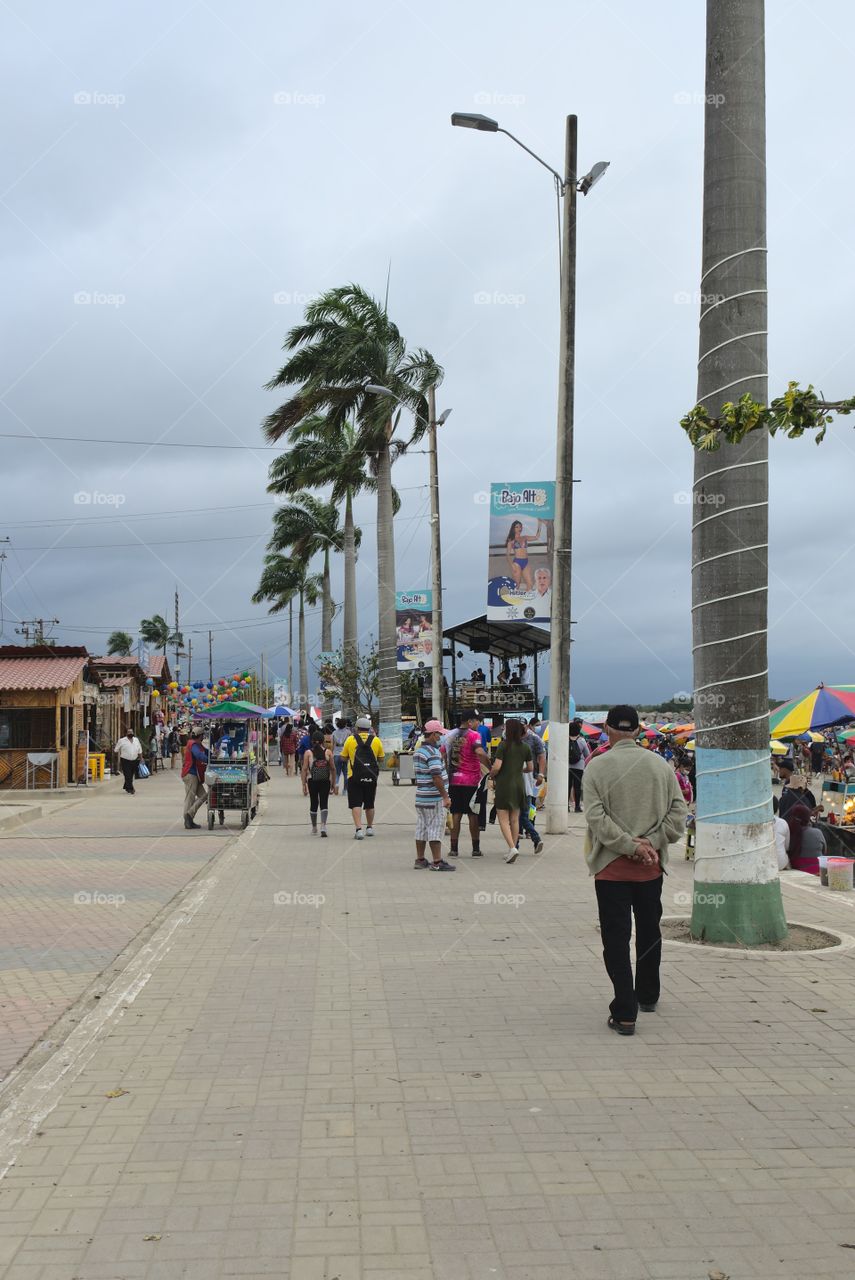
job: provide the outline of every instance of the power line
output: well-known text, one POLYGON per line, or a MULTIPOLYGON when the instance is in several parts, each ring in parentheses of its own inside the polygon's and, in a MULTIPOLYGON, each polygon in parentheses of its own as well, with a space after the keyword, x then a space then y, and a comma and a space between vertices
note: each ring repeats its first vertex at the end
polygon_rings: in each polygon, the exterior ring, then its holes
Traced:
MULTIPOLYGON (((138 446, 146 449, 159 448, 186 449, 198 450, 209 449, 247 451, 256 453, 267 451, 285 452, 282 445, 247 445, 201 442, 177 442, 142 440, 127 440, 111 438, 54 436, 50 435, 39 435, 28 433, 0 433, 0 438, 53 442, 86 443, 105 445, 138 446)), ((429 451, 413 449, 406 452, 425 454, 429 451)))

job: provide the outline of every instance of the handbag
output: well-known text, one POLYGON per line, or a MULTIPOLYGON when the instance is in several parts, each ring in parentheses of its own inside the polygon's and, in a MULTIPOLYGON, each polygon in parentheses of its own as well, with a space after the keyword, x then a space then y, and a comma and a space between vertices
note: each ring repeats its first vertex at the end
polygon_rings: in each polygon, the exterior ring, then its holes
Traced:
POLYGON ((258 784, 264 783, 270 780, 270 775, 264 766, 260 765, 258 769, 257 780, 258 784))
POLYGON ((150 770, 141 757, 137 765, 136 776, 139 779, 147 779, 150 775, 150 770))

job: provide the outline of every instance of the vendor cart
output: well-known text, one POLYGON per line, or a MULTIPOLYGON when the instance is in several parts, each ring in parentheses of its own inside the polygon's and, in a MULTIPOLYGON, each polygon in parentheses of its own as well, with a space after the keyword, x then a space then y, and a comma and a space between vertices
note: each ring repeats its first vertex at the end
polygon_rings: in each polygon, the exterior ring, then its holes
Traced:
POLYGON ((414 763, 413 754, 401 751, 398 754, 397 764, 392 768, 392 781, 394 786, 398 786, 401 781, 408 781, 414 786, 416 782, 414 770, 414 763))
POLYGON ((207 824, 210 831, 219 816, 220 825, 224 825, 226 811, 239 813, 241 827, 246 827, 257 814, 259 769, 264 748, 263 709, 242 701, 229 701, 194 716, 194 720, 209 729, 207 746, 209 755, 205 776, 207 790, 207 824))

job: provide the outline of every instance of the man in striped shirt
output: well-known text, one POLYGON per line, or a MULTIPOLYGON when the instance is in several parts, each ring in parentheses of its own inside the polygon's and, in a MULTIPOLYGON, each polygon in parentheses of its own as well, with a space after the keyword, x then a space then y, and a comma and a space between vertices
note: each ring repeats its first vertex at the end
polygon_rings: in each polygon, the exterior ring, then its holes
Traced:
POLYGON ((451 804, 447 789, 447 775, 438 744, 445 730, 438 720, 428 720, 424 727, 423 741, 414 754, 414 771, 416 783, 416 852, 415 869, 431 869, 438 872, 457 870, 454 866, 442 859, 442 837, 446 822, 446 813, 451 804), (433 861, 428 861, 425 855, 429 843, 433 861))

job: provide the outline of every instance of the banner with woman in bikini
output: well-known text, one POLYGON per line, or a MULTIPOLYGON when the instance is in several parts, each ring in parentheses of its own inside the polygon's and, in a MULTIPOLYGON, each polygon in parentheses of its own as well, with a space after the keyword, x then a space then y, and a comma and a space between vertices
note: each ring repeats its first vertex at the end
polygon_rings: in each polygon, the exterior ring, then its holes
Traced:
POLYGON ((554 515, 554 481, 534 483, 495 483, 491 484, 487 619, 539 623, 550 622, 554 515))

